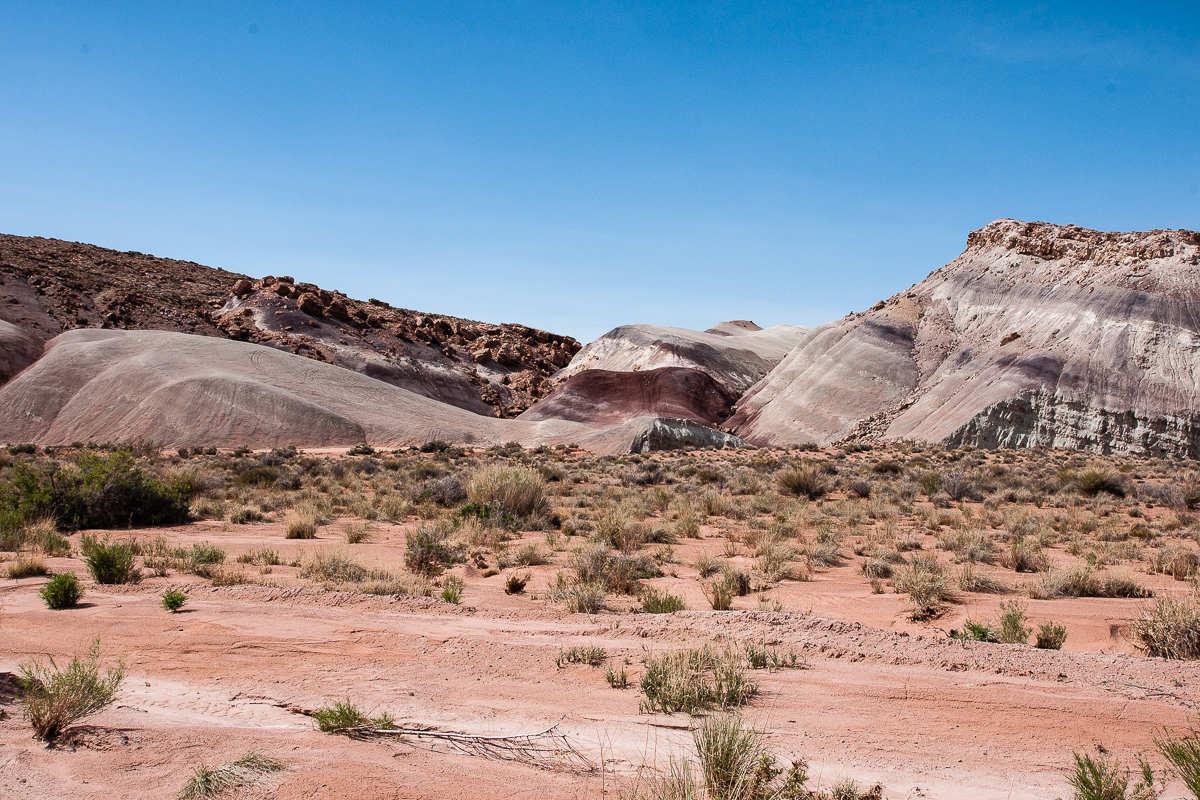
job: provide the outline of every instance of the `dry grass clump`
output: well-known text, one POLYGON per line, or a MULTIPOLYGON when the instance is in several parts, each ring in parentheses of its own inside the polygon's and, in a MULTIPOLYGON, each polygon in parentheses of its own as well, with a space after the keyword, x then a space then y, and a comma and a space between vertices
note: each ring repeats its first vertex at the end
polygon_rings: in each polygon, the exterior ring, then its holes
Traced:
POLYGON ((40 553, 29 549, 18 554, 17 558, 6 566, 6 574, 11 579, 20 579, 30 577, 48 575, 48 568, 40 553))
POLYGON ((1176 659, 1194 660, 1200 658, 1200 611, 1194 598, 1160 597, 1132 622, 1131 627, 1136 646, 1149 656, 1176 659))
POLYGON ((958 588, 962 591, 966 592, 999 594, 1009 591, 1009 586, 997 578, 993 574, 979 569, 974 563, 968 562, 962 566, 957 579, 958 588))
POLYGON ((1155 570, 1160 573, 1170 575, 1176 580, 1181 581, 1186 580, 1194 576, 1200 568, 1200 553, 1194 548, 1181 543, 1173 543, 1165 547, 1155 556, 1154 563, 1155 570))
POLYGON ((893 585, 897 592, 908 594, 910 601, 916 606, 918 614, 929 614, 953 598, 950 578, 936 556, 931 554, 914 556, 910 562, 896 569, 893 580, 893 585))
POLYGON ((287 510, 284 521, 285 525, 285 539, 316 539, 318 524, 318 515, 316 509, 311 506, 302 506, 287 510))
POLYGON ((641 706, 642 713, 670 713, 680 711, 693 714, 716 708, 731 708, 740 706, 749 701, 757 692, 757 685, 746 676, 743 652, 731 645, 723 650, 707 645, 699 648, 676 649, 657 655, 648 655, 643 661, 645 669, 640 681, 640 689, 644 696, 641 706))
POLYGON ((546 597, 550 602, 563 605, 569 613, 597 613, 603 609, 606 592, 605 584, 593 581, 568 580, 564 573, 559 572, 554 583, 549 586, 546 597))
POLYGON ((214 767, 202 764, 194 769, 193 774, 176 795, 177 800, 207 800, 250 789, 260 784, 266 776, 286 769, 285 762, 253 751, 225 764, 214 767))
POLYGON ((822 497, 828 493, 830 486, 829 481, 822 466, 804 460, 798 467, 779 474, 777 481, 780 491, 787 495, 806 498, 812 500, 822 497))
POLYGON ((1049 568, 1049 560, 1036 540, 1021 534, 1014 534, 1010 541, 1009 551, 1002 560, 1004 566, 1017 572, 1041 572, 1049 568))
POLYGON ((333 584, 357 583, 374 576, 372 571, 367 568, 354 556, 347 551, 339 549, 326 549, 320 548, 307 551, 301 561, 300 574, 302 578, 333 584))
POLYGON ((527 517, 547 514, 546 484, 539 473, 528 469, 498 465, 488 465, 478 470, 470 479, 465 487, 467 495, 472 502, 481 505, 499 504, 505 512, 517 517, 527 517))
POLYGON ((1050 568, 1027 587, 1028 595, 1033 599, 1052 599, 1065 596, 1076 597, 1146 597, 1150 594, 1128 570, 1114 570, 1097 574, 1090 565, 1082 564, 1059 570, 1050 568))

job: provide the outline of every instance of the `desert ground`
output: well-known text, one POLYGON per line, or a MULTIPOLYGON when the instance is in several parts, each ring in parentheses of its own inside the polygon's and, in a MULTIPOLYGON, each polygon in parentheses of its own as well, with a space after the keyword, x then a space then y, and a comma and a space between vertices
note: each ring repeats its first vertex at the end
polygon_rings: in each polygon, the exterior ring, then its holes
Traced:
MULTIPOLYGON (((711 450, 600 458, 570 447, 467 450, 432 441, 419 448, 210 453, 82 446, 47 451, 20 447, 0 458, 5 509, 0 625, 0 797, 174 798, 202 765, 217 766, 257 751, 283 763, 239 790, 246 796, 297 798, 651 797, 673 759, 693 757, 692 727, 731 710, 759 731, 781 763, 807 762, 807 790, 831 797, 867 796, 876 783, 887 798, 1065 798, 1075 752, 1136 767, 1140 755, 1164 775, 1154 737, 1188 733, 1199 697, 1196 661, 1151 657, 1138 621, 1165 598, 1194 604, 1200 523, 1195 464, 1178 460, 913 445, 711 450), (51 514, 15 516, 24 475, 50 476, 59 488, 85 472, 136 474, 187 495, 189 521, 140 527, 71 525, 51 514), (22 715, 20 668, 52 658, 61 666, 98 639, 104 668, 123 661, 127 670, 115 702, 46 744, 22 715), (704 647, 735 660, 749 689, 731 707, 669 712, 648 708, 644 679, 655 658, 704 647), (388 714, 402 733, 344 736, 320 731, 314 713, 345 699, 369 716, 388 714), (132 552, 134 573, 121 583, 97 583, 87 555, 114 544, 132 552), (85 590, 77 606, 51 611, 40 593, 52 576, 75 573, 85 590), (969 629, 994 640, 1006 619, 1024 631, 1023 644, 951 637, 969 629), (548 731, 539 764, 510 737, 548 731), (168 589, 187 595, 177 614, 162 607, 168 589), (467 740, 417 734, 469 734, 467 740)), ((1169 779, 1164 798, 1187 797, 1179 778, 1169 779)))

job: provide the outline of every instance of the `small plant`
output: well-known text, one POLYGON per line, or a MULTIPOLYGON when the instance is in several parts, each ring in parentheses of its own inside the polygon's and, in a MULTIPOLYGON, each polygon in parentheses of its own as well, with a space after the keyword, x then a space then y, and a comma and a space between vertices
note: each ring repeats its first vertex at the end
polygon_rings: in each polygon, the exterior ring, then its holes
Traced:
POLYGON ((1067 635, 1066 627, 1050 621, 1040 625, 1036 632, 1036 647, 1040 649, 1045 649, 1060 650, 1065 642, 1067 635))
POLYGON ((162 596, 161 604, 164 609, 172 613, 177 613, 182 609, 188 599, 186 594, 182 591, 177 589, 167 589, 162 596))
POLYGON ((629 677, 627 671, 624 667, 620 667, 618 671, 610 667, 606 672, 605 678, 611 688, 618 689, 624 689, 629 687, 629 677))
POLYGON ((366 522, 354 525, 348 525, 345 529, 345 536, 347 544, 360 544, 369 542, 371 538, 373 525, 369 522, 366 522))
POLYGON ((447 534, 435 526, 423 525, 416 531, 406 535, 405 565, 413 572, 428 577, 439 575, 449 565, 457 561, 457 556, 447 543, 447 534))
POLYGON ((1026 644, 1031 630, 1025 626, 1026 616, 1026 609, 1017 599, 1012 601, 1002 602, 1000 606, 1001 612, 998 620, 996 633, 998 642, 1008 644, 1026 644))
POLYGON ((951 631, 951 638, 966 641, 973 641, 994 642, 998 641, 997 635, 992 630, 989 624, 985 623, 978 623, 970 620, 966 620, 962 631, 951 631))
POLYGON ((364 443, 360 443, 348 449, 347 454, 349 456, 369 456, 374 455, 376 451, 371 445, 364 443))
POLYGON ((725 577, 703 586, 703 591, 713 610, 723 611, 730 610, 734 593, 734 589, 730 581, 725 577))
POLYGON ((577 663, 597 667, 603 664, 607 659, 605 648, 598 646, 575 646, 565 650, 560 650, 560 654, 556 659, 556 665, 561 668, 564 664, 577 663))
POLYGON ((1165 730, 1161 737, 1155 736, 1155 743, 1159 751, 1179 776, 1192 796, 1200 800, 1200 735, 1193 729, 1187 736, 1180 738, 1172 738, 1166 735, 1165 730))
POLYGON ((133 543, 111 543, 106 541, 94 545, 86 558, 88 569, 97 584, 135 584, 141 582, 142 572, 137 568, 133 543))
POLYGON ((206 800, 252 788, 262 781, 265 776, 286 769, 285 762, 257 752, 250 752, 231 762, 214 767, 202 764, 194 769, 193 774, 176 795, 176 800, 206 800))
POLYGON ((665 591, 658 590, 653 587, 646 587, 643 591, 641 596, 642 608, 645 613, 658 614, 666 614, 684 610, 685 606, 683 598, 665 591))
POLYGON ((911 562, 896 569, 893 584, 897 592, 907 593, 911 602, 917 607, 913 616, 927 618, 937 612, 940 607, 953 596, 949 578, 941 564, 934 555, 914 557, 911 562))
POLYGON ((61 610, 76 606, 83 595, 82 585, 74 573, 66 572, 54 576, 45 584, 39 592, 47 607, 53 610, 61 610))
POLYGON ((461 603, 465 585, 462 579, 456 576, 451 576, 446 579, 445 584, 440 596, 443 601, 457 605, 461 603))
POLYGON ((514 595, 523 593, 530 578, 528 573, 523 574, 515 572, 508 575, 505 580, 505 594, 514 595))
POLYGON ((1122 768, 1119 763, 1076 753, 1074 757, 1074 768, 1067 780, 1074 790, 1074 800, 1153 800, 1158 797, 1151 768, 1145 761, 1141 762, 1141 778, 1131 791, 1129 786, 1130 772, 1128 768, 1122 768))
POLYGON ((698 572, 700 578, 707 578, 721 571, 724 561, 718 557, 707 551, 702 551, 697 557, 694 565, 698 572))
POLYGON ((384 713, 374 718, 370 718, 356 707, 348 697, 342 701, 336 701, 332 705, 321 707, 312 713, 312 718, 321 732, 344 735, 354 738, 364 738, 375 730, 393 730, 397 727, 393 718, 389 714, 384 713))
POLYGON ((102 675, 100 671, 100 644, 97 638, 92 644, 85 659, 76 656, 64 668, 59 668, 53 658, 20 667, 19 680, 24 719, 29 720, 39 738, 47 742, 54 742, 67 727, 104 709, 114 701, 124 677, 125 665, 120 663, 102 675))

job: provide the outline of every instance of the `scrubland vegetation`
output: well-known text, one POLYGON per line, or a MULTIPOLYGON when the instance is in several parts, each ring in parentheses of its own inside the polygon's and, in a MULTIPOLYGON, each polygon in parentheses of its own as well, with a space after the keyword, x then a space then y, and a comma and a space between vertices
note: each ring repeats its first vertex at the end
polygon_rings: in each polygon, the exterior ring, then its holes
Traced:
MULTIPOLYGON (((975 598, 996 598, 1000 605, 991 618, 969 618, 948 635, 966 641, 1057 650, 1071 644, 1071 626, 1046 614, 1044 602, 1064 598, 1137 599, 1141 611, 1126 620, 1127 640, 1148 657, 1200 659, 1200 468, 1188 461, 1093 456, 1055 451, 977 451, 906 444, 593 457, 571 447, 523 449, 513 444, 472 451, 432 442, 396 451, 356 448, 356 455, 320 458, 285 448, 259 453, 192 448, 164 456, 156 447, 11 448, 0 456, 0 548, 10 580, 36 580, 46 605, 67 614, 93 587, 151 582, 166 611, 179 611, 191 586, 303 586, 367 596, 425 598, 428 603, 471 603, 478 586, 495 586, 497 597, 584 614, 619 615, 738 610, 804 613, 787 605, 787 591, 836 574, 860 582, 862 598, 901 601, 904 615, 932 635, 944 635, 938 621, 975 598), (261 544, 231 553, 217 538, 185 544, 157 529, 190 522, 216 532, 260 526, 261 544)), ((807 797, 803 763, 778 766, 759 734, 737 717, 737 709, 756 701, 754 670, 805 666, 797 655, 737 642, 650 653, 638 663, 611 663, 603 652, 563 652, 556 667, 604 666, 611 687, 637 689, 642 712, 708 714, 695 728, 695 760, 684 759, 634 793, 645 797, 807 797)), ((1141 797, 1145 789, 1121 766, 1079 755, 1071 775, 1078 797, 1141 797)), ((389 718, 367 718, 348 700, 317 712, 320 730, 352 734, 391 725, 389 718)), ((233 763, 198 774, 192 796, 201 796, 203 782, 250 780, 251 765, 233 763)), ((119 673, 100 677, 94 657, 69 668, 101 696, 119 673)), ((1195 739, 1164 740, 1162 755, 1181 775, 1195 739)), ((57 680, 46 665, 31 667, 26 682, 33 709, 40 690, 57 680)), ((39 735, 52 739, 63 727, 37 710, 39 735)), ((880 797, 848 786, 838 797, 880 797)))

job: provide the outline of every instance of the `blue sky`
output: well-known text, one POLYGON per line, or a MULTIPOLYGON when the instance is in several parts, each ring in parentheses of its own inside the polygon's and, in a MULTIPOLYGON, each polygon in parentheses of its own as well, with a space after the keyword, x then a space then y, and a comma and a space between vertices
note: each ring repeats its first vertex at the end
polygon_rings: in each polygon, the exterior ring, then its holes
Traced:
POLYGON ((651 322, 701 328, 724 318, 817 325, 904 289, 961 252, 968 232, 1002 216, 1114 229, 1200 228, 1200 11, 1199 4, 844 3, 222 2, 25 3, 0 0, 0 231, 74 240, 192 260, 257 275, 283 274, 406 307, 498 322, 522 322, 589 340, 620 323, 651 322))

